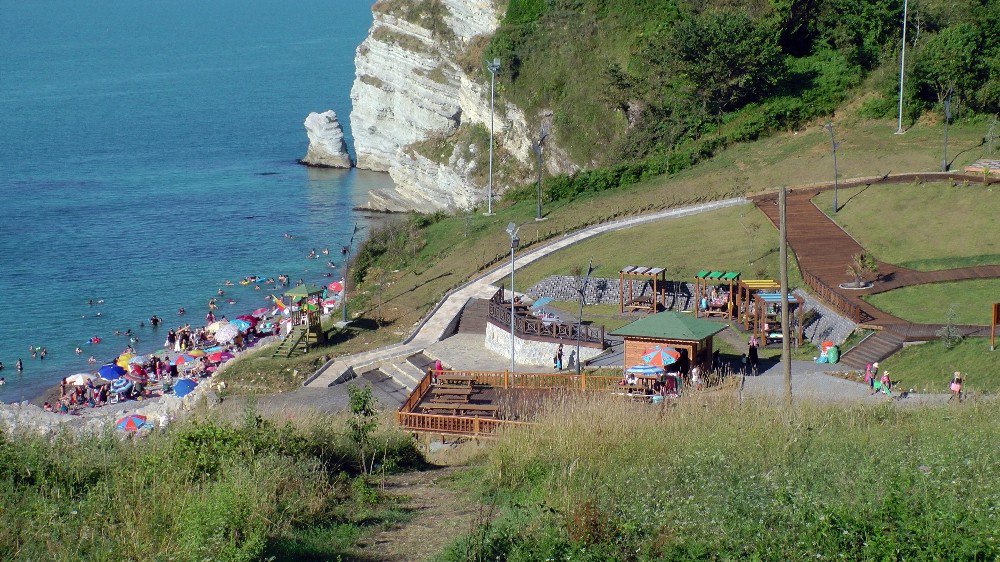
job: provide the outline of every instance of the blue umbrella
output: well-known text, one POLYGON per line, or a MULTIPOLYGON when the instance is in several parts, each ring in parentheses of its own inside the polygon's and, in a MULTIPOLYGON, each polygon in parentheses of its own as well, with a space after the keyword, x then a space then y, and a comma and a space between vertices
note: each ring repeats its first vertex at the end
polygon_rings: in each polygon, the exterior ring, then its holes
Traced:
POLYGON ((662 375, 664 371, 663 368, 651 365, 638 365, 627 368, 626 373, 642 376, 655 376, 662 375))
POLYGON ((133 384, 132 382, 124 378, 119 378, 112 383, 111 387, 111 391, 115 393, 121 393, 126 392, 132 388, 133 384))
POLYGON ((531 306, 532 309, 540 308, 553 301, 553 299, 549 297, 541 297, 535 301, 531 306))
POLYGON ((250 322, 243 320, 239 319, 235 319, 230 321, 230 325, 236 326, 240 332, 246 332, 252 326, 250 322))
POLYGON ((174 393, 178 398, 182 398, 192 392, 197 385, 197 383, 193 380, 185 378, 178 380, 174 387, 174 393))
POLYGON ((109 380, 115 380, 125 375, 126 371, 118 365, 111 363, 104 365, 98 370, 98 374, 103 378, 109 380))

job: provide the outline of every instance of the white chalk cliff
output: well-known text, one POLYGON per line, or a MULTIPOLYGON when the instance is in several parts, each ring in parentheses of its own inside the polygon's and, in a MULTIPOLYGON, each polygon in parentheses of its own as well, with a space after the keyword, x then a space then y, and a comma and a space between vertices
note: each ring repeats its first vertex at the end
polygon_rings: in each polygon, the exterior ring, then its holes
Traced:
MULTIPOLYGON (((490 109, 488 74, 475 70, 466 74, 458 60, 477 62, 483 45, 497 28, 499 15, 493 0, 381 0, 373 6, 374 20, 368 35, 356 51, 356 78, 351 91, 352 105, 351 122, 358 168, 390 172, 396 189, 371 193, 369 206, 382 210, 429 210, 472 207, 486 198, 490 109)), ((522 111, 497 97, 495 107, 494 189, 497 193, 528 180, 533 161, 530 144, 532 135, 522 111)))
POLYGON ((341 126, 334 111, 330 110, 322 113, 311 112, 304 121, 305 127, 309 141, 307 152, 300 162, 312 166, 343 168, 350 168, 352 164, 348 151, 341 126))

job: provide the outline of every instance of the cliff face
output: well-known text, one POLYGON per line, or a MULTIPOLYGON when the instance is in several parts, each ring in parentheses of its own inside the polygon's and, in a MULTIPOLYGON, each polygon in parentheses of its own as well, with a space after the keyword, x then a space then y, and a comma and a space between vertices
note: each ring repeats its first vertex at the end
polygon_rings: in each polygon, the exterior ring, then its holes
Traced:
MULTIPOLYGON (((350 116, 358 167, 389 172, 397 187, 393 191, 372 193, 370 207, 382 210, 468 208, 486 198, 490 109, 488 76, 479 71, 482 48, 499 23, 493 0, 381 0, 373 6, 374 20, 368 35, 356 52, 356 77, 351 94, 353 108, 350 116)), ((522 112, 497 98, 495 112, 494 192, 527 180, 533 160, 530 143, 532 133, 522 112)))

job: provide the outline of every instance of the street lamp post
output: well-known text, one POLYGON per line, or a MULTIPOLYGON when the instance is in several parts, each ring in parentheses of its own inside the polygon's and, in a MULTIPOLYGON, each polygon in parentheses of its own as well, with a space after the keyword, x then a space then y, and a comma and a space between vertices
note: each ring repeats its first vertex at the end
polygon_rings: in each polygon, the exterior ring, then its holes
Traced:
POLYGON ((488 206, 487 215, 493 215, 492 209, 493 189, 493 163, 494 141, 494 95, 495 77, 500 68, 500 58, 495 58, 486 66, 491 74, 490 91, 490 132, 489 153, 488 184, 488 206))
POLYGON ((948 123, 951 117, 950 108, 951 93, 950 90, 944 101, 944 111, 945 115, 944 128, 944 145, 942 165, 942 171, 947 172, 949 167, 948 165, 947 152, 948 130, 948 123))
POLYGON ((537 188, 536 221, 540 221, 544 220, 542 213, 541 193, 542 177, 542 156, 543 144, 548 135, 548 131, 543 127, 537 142, 533 143, 532 147, 537 157, 537 188))
POLYGON ((835 140, 833 127, 831 122, 827 122, 824 127, 830 132, 831 144, 833 158, 834 174, 834 182, 835 186, 833 198, 833 210, 835 214, 839 211, 838 200, 838 191, 839 185, 837 165, 837 144, 835 140))
POLYGON ((344 266, 343 296, 341 305, 342 309, 342 322, 346 324, 348 320, 347 311, 347 300, 348 270, 351 253, 355 236, 358 231, 357 223, 355 223, 349 243, 344 253, 345 257, 344 266))
POLYGON ((580 341, 581 337, 583 316, 583 311, 585 303, 585 298, 590 276, 593 270, 593 260, 591 257, 584 280, 579 291, 580 298, 576 348, 576 373, 579 378, 581 371, 581 363, 580 351, 581 345, 580 341))
POLYGON ((899 90, 898 113, 898 128, 896 134, 903 134, 904 132, 902 125, 903 92, 904 86, 905 51, 907 24, 907 17, 908 1, 904 0, 904 7, 902 27, 902 37, 901 54, 900 71, 899 90))
POLYGON ((511 275, 510 284, 511 288, 510 303, 510 316, 511 362, 510 370, 513 374, 515 370, 515 317, 514 296, 515 250, 519 242, 518 235, 519 228, 515 223, 511 222, 507 226, 506 231, 510 237, 511 261, 511 275))

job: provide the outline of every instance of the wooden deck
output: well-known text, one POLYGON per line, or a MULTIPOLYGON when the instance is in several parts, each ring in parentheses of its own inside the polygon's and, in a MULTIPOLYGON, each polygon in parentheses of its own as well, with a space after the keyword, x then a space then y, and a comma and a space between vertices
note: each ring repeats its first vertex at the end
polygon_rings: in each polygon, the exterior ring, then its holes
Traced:
MULTIPOLYGON (((918 271, 878 261, 878 276, 872 288, 864 290, 847 290, 838 288, 840 284, 852 281, 846 271, 853 255, 866 251, 861 245, 812 203, 812 199, 816 194, 833 186, 824 186, 811 189, 799 189, 787 195, 787 229, 789 245, 795 253, 803 278, 817 295, 840 312, 858 323, 894 332, 908 341, 933 339, 941 324, 916 324, 894 316, 865 302, 860 296, 889 291, 903 287, 931 283, 987 278, 1000 278, 1000 265, 979 266, 930 271, 918 271)), ((755 203, 777 228, 779 220, 776 194, 753 197, 755 203)), ((982 326, 957 326, 964 335, 986 335, 989 329, 982 326)))

